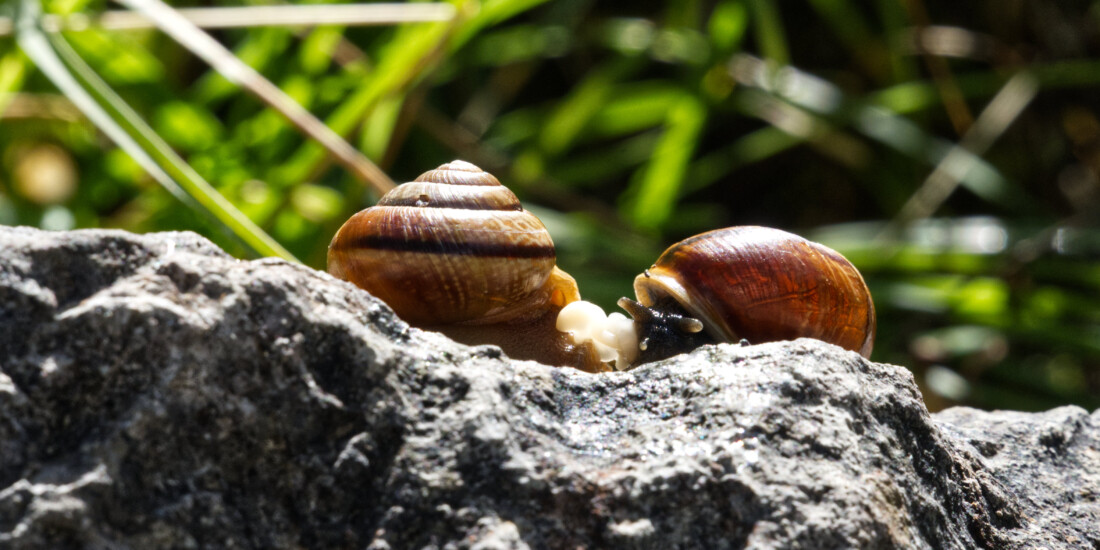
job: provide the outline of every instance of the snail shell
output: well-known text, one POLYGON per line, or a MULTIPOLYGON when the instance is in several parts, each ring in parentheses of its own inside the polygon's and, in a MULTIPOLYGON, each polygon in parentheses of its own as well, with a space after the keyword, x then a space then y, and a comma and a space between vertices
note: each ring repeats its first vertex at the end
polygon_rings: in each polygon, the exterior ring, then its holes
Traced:
POLYGON ((335 234, 328 251, 328 270, 332 275, 353 283, 383 300, 403 319, 415 326, 441 331, 462 342, 472 344, 490 343, 499 345, 513 357, 534 359, 554 364, 579 363, 579 367, 596 371, 598 363, 580 346, 574 346, 552 327, 559 308, 580 298, 574 279, 555 265, 556 255, 552 239, 539 219, 523 209, 516 196, 491 175, 466 162, 454 160, 390 191, 373 207, 358 212, 335 234))
POLYGON ((777 229, 748 226, 715 230, 678 242, 665 251, 651 268, 635 279, 634 286, 638 302, 649 311, 644 311, 628 300, 619 301, 635 318, 642 349, 640 362, 671 355, 684 350, 650 349, 652 327, 640 326, 652 322, 650 312, 671 313, 675 319, 673 333, 679 333, 688 339, 697 338, 701 328, 715 341, 735 342, 744 339, 756 343, 807 337, 819 339, 870 357, 875 333, 875 313, 870 293, 859 271, 840 254, 824 246, 777 229), (691 324, 684 318, 701 320, 701 326, 691 324))

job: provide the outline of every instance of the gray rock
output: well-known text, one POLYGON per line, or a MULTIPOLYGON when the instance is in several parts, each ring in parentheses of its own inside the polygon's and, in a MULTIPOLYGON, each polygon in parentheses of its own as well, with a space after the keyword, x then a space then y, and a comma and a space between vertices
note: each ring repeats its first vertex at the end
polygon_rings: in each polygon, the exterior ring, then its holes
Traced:
POLYGON ((1069 407, 1038 414, 957 409, 930 416, 908 371, 810 340, 754 346, 718 345, 625 373, 597 375, 507 359, 495 347, 469 347, 408 327, 371 296, 321 272, 275 260, 237 262, 194 234, 133 235, 114 231, 45 232, 0 227, 0 546, 7 548, 937 548, 1100 548, 1100 414, 1069 407))

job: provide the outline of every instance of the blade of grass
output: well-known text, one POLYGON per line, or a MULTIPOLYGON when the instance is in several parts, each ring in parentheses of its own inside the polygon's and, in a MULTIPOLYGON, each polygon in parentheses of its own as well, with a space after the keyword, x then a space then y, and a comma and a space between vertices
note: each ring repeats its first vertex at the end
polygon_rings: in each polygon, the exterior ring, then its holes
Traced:
MULTIPOLYGON (((960 89, 950 66, 944 58, 940 56, 925 54, 923 57, 927 68, 935 83, 946 113, 953 125, 957 134, 961 136, 968 130, 973 121, 973 117, 960 89)), ((926 8, 922 0, 908 0, 902 3, 908 11, 910 19, 914 22, 918 32, 930 25, 930 19, 926 8)))
POLYGON ((698 24, 700 17, 700 3, 693 0, 669 0, 665 2, 664 11, 662 18, 664 25, 671 27, 692 27, 698 24))
POLYGON ((15 97, 15 93, 22 88, 27 72, 27 64, 25 56, 17 50, 12 50, 0 57, 0 115, 4 114, 15 97))
POLYGON ((959 182, 952 174, 964 173, 968 170, 965 165, 969 159, 980 157, 1022 112, 1038 92, 1038 83, 1027 73, 1017 73, 990 102, 959 142, 941 161, 920 187, 900 210, 884 236, 906 223, 927 217, 937 210, 958 186, 959 182))
MULTIPOLYGON (((258 72, 264 72, 274 64, 281 63, 284 56, 289 55, 290 43, 288 39, 291 34, 285 29, 270 27, 256 29, 244 34, 239 41, 234 44, 233 55, 258 72)), ((238 97, 240 88, 215 70, 210 70, 200 77, 194 86, 195 92, 195 100, 206 105, 210 109, 218 109, 238 97)))
POLYGON ((850 0, 810 0, 810 5, 832 29, 832 34, 841 42, 862 67, 880 83, 888 82, 887 74, 889 70, 883 50, 877 38, 872 35, 868 24, 860 13, 859 6, 854 5, 850 0))
POLYGON ((364 123, 360 141, 360 148, 372 158, 379 159, 383 158, 390 142, 404 103, 405 96, 401 95, 381 99, 374 110, 364 123))
POLYGON ((16 21, 17 39, 23 51, 50 80, 102 131, 124 150, 159 183, 183 202, 208 215, 260 256, 277 256, 290 261, 297 261, 289 252, 246 217, 189 166, 116 94, 84 63, 60 36, 47 34, 38 25, 39 4, 34 0, 21 0, 16 21))
MULTIPOLYGON (((488 171, 513 183, 524 178, 516 173, 524 170, 522 157, 512 162, 510 157, 486 141, 481 140, 467 129, 456 123, 428 105, 424 105, 417 112, 417 126, 449 149, 458 153, 460 158, 468 159, 488 171)), ((627 231, 619 222, 618 213, 607 206, 605 202, 583 193, 577 193, 561 182, 544 175, 536 179, 527 178, 528 185, 522 188, 510 184, 512 189, 519 189, 524 196, 532 198, 535 202, 561 211, 586 212, 594 219, 601 220, 601 225, 618 232, 627 231)))
MULTIPOLYGON (((460 45, 466 43, 479 33, 482 29, 502 22, 534 8, 549 1, 547 0, 486 0, 481 2, 477 9, 469 19, 455 31, 453 45, 460 45)), ((469 4, 463 1, 458 3, 460 12, 469 7, 469 4)))
MULTIPOLYGON (((1035 79, 1043 90, 1089 87, 1100 84, 1100 61, 1089 59, 1059 61, 1043 65, 1035 65, 1024 67, 1035 79)), ((902 83, 883 89, 868 96, 869 101, 899 114, 908 114, 918 112, 939 105, 940 99, 934 84, 926 81, 912 81, 902 83)), ((1003 73, 998 71, 983 72, 959 75, 956 80, 965 98, 985 97, 994 94, 1003 87, 1007 79, 1003 73)))
POLYGON ((149 17, 159 28, 193 53, 203 59, 227 79, 245 88, 283 116, 304 134, 318 143, 358 179, 368 184, 381 194, 393 188, 395 184, 381 169, 272 83, 239 59, 214 39, 159 0, 118 0, 123 4, 149 17))
POLYGON ((503 66, 493 69, 493 74, 479 90, 471 96, 456 118, 457 122, 469 129, 474 135, 482 136, 496 120, 503 109, 515 99, 530 81, 541 62, 532 60, 503 66))
MULTIPOLYGON (((470 0, 453 0, 458 15, 448 23, 440 23, 401 28, 379 56, 378 64, 369 77, 326 121, 327 125, 340 135, 349 135, 381 98, 400 92, 419 82, 446 52, 454 50, 466 43, 483 28, 507 19, 542 4, 548 0, 488 0, 477 6, 470 0)), ((289 178, 305 178, 318 171, 324 158, 314 144, 306 144, 300 148, 280 170, 289 178)))
POLYGON ((593 71, 569 93, 567 97, 561 100, 550 115, 544 121, 537 142, 543 153, 548 157, 555 157, 568 150, 588 124, 596 113, 600 111, 611 98, 614 87, 622 78, 632 72, 639 65, 633 59, 627 58, 610 62, 593 71))
POLYGON ((685 96, 683 89, 671 83, 662 81, 631 81, 617 84, 612 90, 609 98, 592 117, 588 124, 589 134, 602 138, 609 138, 629 135, 661 125, 667 117, 667 113, 685 96))
POLYGON ((855 170, 860 170, 868 165, 872 155, 864 143, 850 135, 835 123, 825 117, 817 116, 801 107, 783 100, 776 96, 747 88, 736 96, 736 104, 742 112, 761 119, 804 142, 819 153, 855 170))
MULTIPOLYGON (((836 126, 850 126, 856 131, 907 156, 936 166, 951 150, 953 144, 930 135, 914 123, 885 109, 849 99, 838 87, 818 77, 789 66, 778 72, 771 71, 766 62, 758 58, 744 54, 733 56, 729 66, 729 74, 752 92, 760 91, 769 94, 803 110, 808 115, 822 117, 836 126)), ((1004 177, 983 159, 963 150, 966 171, 951 173, 967 188, 986 199, 1000 202, 1012 200, 1001 192, 1007 186, 1004 177)), ((962 168, 964 164, 953 164, 949 168, 962 168)))
POLYGON ((569 182, 570 187, 582 191, 587 188, 596 190, 633 169, 644 164, 651 156, 663 133, 660 128, 656 128, 600 146, 586 147, 556 161, 546 168, 549 176, 558 180, 569 182))
POLYGON ((709 37, 717 55, 728 55, 739 48, 748 24, 747 10, 742 0, 724 0, 717 4, 711 14, 707 27, 709 37))
POLYGON ((778 12, 778 3, 771 0, 748 0, 752 12, 758 46, 763 57, 776 66, 784 66, 790 63, 789 51, 783 25, 778 12))
MULTIPOLYGON (((391 25, 410 22, 445 21, 455 16, 453 6, 441 3, 401 4, 396 3, 375 4, 274 5, 233 7, 181 8, 176 10, 181 16, 200 28, 243 28, 265 26, 296 26, 341 25, 350 26, 391 25)), ((128 11, 107 11, 96 16, 80 13, 66 15, 42 14, 41 25, 46 32, 79 31, 94 27, 103 30, 129 30, 153 28, 155 23, 140 12, 128 11)), ((12 21, 7 18, 0 18, 0 36, 12 34, 12 21)))
POLYGON ((707 109, 698 98, 686 94, 683 99, 670 110, 664 133, 654 149, 650 160, 642 169, 637 193, 628 208, 628 216, 636 226, 651 229, 661 228, 672 214, 685 179, 695 149, 706 120, 707 109))
POLYGON ((684 194, 700 190, 726 177, 742 166, 762 161, 802 144, 803 140, 773 126, 768 126, 742 136, 728 145, 698 158, 692 164, 683 188, 684 194))
POLYGON ((871 34, 869 26, 860 13, 859 9, 848 0, 810 0, 810 4, 833 30, 835 36, 843 42, 848 49, 857 55, 862 55, 861 48, 871 41, 871 34))
MULTIPOLYGON (((338 135, 349 135, 364 119, 367 114, 382 98, 404 89, 418 80, 438 59, 458 24, 459 18, 450 22, 421 25, 414 28, 406 27, 399 29, 396 36, 388 42, 380 56, 376 66, 360 86, 326 119, 325 125, 338 135)), ((315 144, 307 143, 298 149, 279 170, 285 180, 292 181, 305 180, 318 171, 325 159, 324 151, 315 144)))
POLYGON ((904 7, 896 0, 877 0, 875 3, 884 40, 882 45, 888 58, 892 73, 892 82, 906 81, 917 77, 918 71, 912 56, 905 55, 896 37, 901 36, 909 26, 908 17, 904 7))

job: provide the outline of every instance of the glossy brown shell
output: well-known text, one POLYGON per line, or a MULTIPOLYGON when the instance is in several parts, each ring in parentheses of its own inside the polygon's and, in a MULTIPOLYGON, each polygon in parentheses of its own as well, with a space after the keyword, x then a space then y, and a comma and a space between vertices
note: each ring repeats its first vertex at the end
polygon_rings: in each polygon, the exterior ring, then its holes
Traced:
POLYGON ((667 249, 649 270, 636 278, 634 285, 639 302, 649 307, 664 297, 672 297, 692 315, 702 320, 707 330, 719 341, 737 341, 742 338, 754 343, 809 337, 829 342, 869 357, 875 333, 875 315, 871 296, 858 270, 840 254, 824 246, 783 231, 769 228, 747 226, 716 230, 684 240, 667 249))
POLYGON ((374 206, 357 213, 335 234, 328 252, 328 271, 335 276, 352 282, 388 303, 404 320, 420 326, 472 322, 484 323, 499 322, 527 314, 553 298, 547 295, 547 283, 555 269, 555 250, 549 234, 537 218, 522 208, 516 196, 493 176, 468 163, 457 161, 444 165, 390 191, 374 206))

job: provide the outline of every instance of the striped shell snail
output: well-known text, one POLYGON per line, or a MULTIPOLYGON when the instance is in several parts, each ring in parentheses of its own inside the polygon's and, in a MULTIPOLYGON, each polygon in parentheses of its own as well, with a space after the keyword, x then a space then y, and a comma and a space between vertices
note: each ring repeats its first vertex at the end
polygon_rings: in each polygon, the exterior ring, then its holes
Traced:
POLYGON ((402 319, 419 328, 438 331, 465 344, 496 344, 513 358, 531 359, 550 364, 574 366, 587 371, 607 370, 590 345, 575 345, 568 336, 553 329, 559 310, 580 296, 574 279, 555 265, 556 255, 551 237, 539 219, 523 209, 515 195, 491 175, 466 162, 454 160, 388 192, 376 205, 361 211, 348 220, 335 235, 328 250, 328 272, 365 289, 388 304, 402 319))
MULTIPOLYGON (((858 270, 840 254, 824 246, 777 229, 749 226, 720 229, 692 237, 668 247, 652 267, 636 278, 634 284, 637 301, 622 297, 618 304, 633 316, 638 348, 634 365, 661 359, 710 343, 746 340, 757 343, 808 337, 825 341, 870 357, 875 331, 875 313, 871 295, 858 270)), ((566 307, 561 316, 583 316, 575 311, 590 309, 583 301, 566 307)), ((597 333, 602 322, 597 312, 594 320, 579 321, 575 325, 595 324, 597 333)))
POLYGON ((496 344, 512 357, 596 372, 626 368, 678 354, 708 343, 746 340, 756 343, 810 336, 870 356, 875 330, 875 313, 870 293, 856 268, 835 251, 792 234, 763 227, 733 227, 704 233, 673 245, 633 283, 637 301, 623 297, 618 303, 633 319, 616 312, 608 316, 598 306, 581 300, 574 279, 556 266, 554 245, 546 229, 496 178, 468 163, 454 160, 390 191, 374 206, 355 214, 336 234, 329 248, 328 271, 382 298, 402 318, 416 327, 439 331, 465 344, 496 344))

